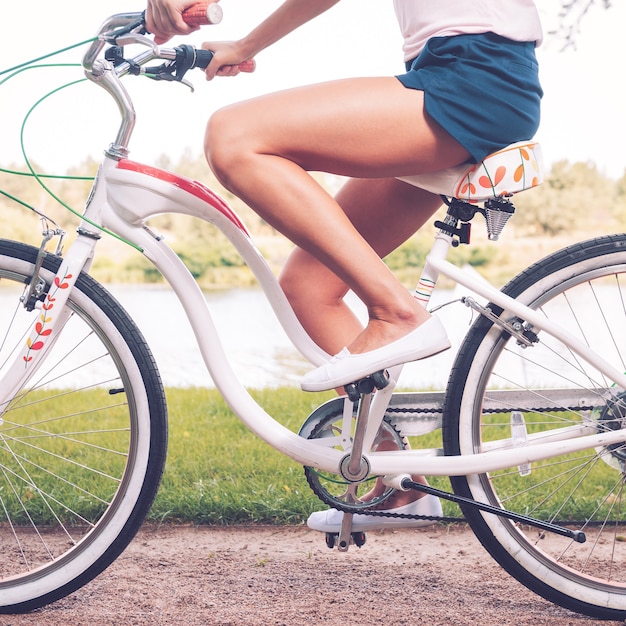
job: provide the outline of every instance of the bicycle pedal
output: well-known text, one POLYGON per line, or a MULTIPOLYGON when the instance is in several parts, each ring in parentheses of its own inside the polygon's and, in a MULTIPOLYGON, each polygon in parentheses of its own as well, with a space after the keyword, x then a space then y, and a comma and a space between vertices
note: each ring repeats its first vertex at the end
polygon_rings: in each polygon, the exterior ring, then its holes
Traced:
POLYGON ((387 370, 381 370, 366 377, 344 386, 344 388, 350 400, 354 402, 358 401, 361 395, 370 394, 376 389, 381 390, 388 386, 391 379, 387 370))
MULTIPOLYGON (((360 548, 366 543, 366 536, 365 532, 361 531, 355 531, 350 534, 350 538, 349 545, 355 545, 360 548)), ((329 549, 333 549, 337 544, 339 537, 339 533, 335 533, 327 532, 325 535, 325 540, 326 544, 329 549)), ((347 551, 348 546, 344 546, 342 551, 347 551)))

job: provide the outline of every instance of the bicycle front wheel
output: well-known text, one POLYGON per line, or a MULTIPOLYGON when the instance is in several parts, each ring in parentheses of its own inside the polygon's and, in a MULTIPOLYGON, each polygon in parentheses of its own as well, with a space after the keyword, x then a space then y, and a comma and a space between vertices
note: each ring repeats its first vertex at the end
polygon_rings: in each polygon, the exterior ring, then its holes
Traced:
MULTIPOLYGON (((167 418, 164 392, 153 357, 134 323, 106 290, 87 275, 81 274, 66 304, 72 315, 31 382, 3 407, 0 429, 0 540, 3 555, 0 564, 0 613, 26 612, 67 595, 94 578, 118 556, 133 538, 153 502, 164 466, 167 436, 167 418)), ((0 239, 0 375, 15 364, 15 351, 20 348, 40 311, 27 312, 19 300, 33 274, 37 248, 0 239)), ((39 275, 50 285, 61 259, 48 254, 39 275)))
MULTIPOLYGON (((584 530, 588 540, 583 544, 465 506, 463 512, 480 542, 501 565, 527 587, 549 600, 577 612, 605 619, 625 619, 626 613, 626 499, 625 495, 626 446, 620 443, 495 472, 452 478, 453 489, 460 495, 536 518, 584 530)), ((495 310, 498 315, 513 322, 524 333, 528 342, 513 337, 483 316, 475 322, 460 350, 449 382, 444 413, 444 446, 447 455, 472 455, 489 449, 531 445, 551 435, 562 439, 626 427, 626 393, 565 346, 508 314, 495 310)), ((618 371, 626 371, 626 235, 608 236, 571 246, 542 260, 511 281, 503 291, 558 324, 603 355, 618 371)))

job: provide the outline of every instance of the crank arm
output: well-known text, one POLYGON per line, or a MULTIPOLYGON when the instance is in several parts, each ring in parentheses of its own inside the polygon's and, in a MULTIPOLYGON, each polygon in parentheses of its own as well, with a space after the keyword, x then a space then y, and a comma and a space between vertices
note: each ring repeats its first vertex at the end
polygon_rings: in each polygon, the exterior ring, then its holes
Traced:
POLYGON ((338 540, 338 550, 341 552, 347 552, 349 548, 351 538, 352 530, 352 522, 353 514, 344 512, 342 518, 342 522, 338 540))
MULTIPOLYGON (((352 531, 353 513, 344 512, 342 516, 342 521, 338 539, 338 550, 341 552, 347 552, 351 541, 352 531)), ((347 502, 352 503, 356 502, 357 498, 356 499, 357 483, 352 483, 347 487, 346 498, 347 502)))
POLYGON ((427 494, 433 495, 459 504, 468 505, 498 516, 503 517, 550 532, 567 537, 581 544, 586 542, 586 537, 584 531, 574 531, 552 523, 539 520, 486 504, 434 488, 430 486, 414 482, 407 478, 402 481, 402 488, 406 490, 411 489, 427 494))

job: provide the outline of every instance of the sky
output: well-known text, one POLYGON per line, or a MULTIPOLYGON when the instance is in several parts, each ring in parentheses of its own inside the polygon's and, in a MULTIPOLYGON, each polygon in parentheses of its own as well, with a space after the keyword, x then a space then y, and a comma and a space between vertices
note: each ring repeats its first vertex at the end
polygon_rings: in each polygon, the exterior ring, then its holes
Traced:
MULTIPOLYGON (((256 73, 206 82, 202 71, 188 73, 195 87, 194 92, 181 85, 130 78, 125 82, 132 95, 137 113, 137 127, 130 146, 132 159, 152 163, 164 153, 175 162, 186 149, 200 156, 205 124, 211 112, 224 105, 260 94, 293 86, 359 75, 393 75, 402 71, 401 39, 390 0, 343 0, 331 10, 258 55, 256 73)), ((583 23, 576 50, 561 51, 561 42, 549 40, 538 50, 544 92, 541 127, 538 134, 547 165, 562 159, 593 162, 606 175, 619 178, 626 169, 626 108, 622 100, 621 71, 623 26, 626 22, 626 2, 617 2, 607 11, 593 7, 583 23)), ((87 82, 48 97, 29 117, 24 133, 27 156, 47 173, 61 173, 89 156, 97 158, 114 138, 119 118, 114 104, 104 92, 87 82)), ((20 3, 4 3, 0 13, 3 33, 0 39, 0 71, 92 37, 106 17, 114 13, 143 10, 144 1, 29 0, 26 16, 20 3)), ((23 118, 34 103, 54 88, 83 76, 79 68, 29 70, 0 86, 0 166, 23 163, 19 139, 23 118)), ((199 46, 203 41, 231 39, 244 35, 277 5, 281 0, 220 0, 225 15, 220 25, 206 27, 190 36, 173 40, 172 45, 184 42, 199 46)), ((546 31, 554 26, 559 0, 537 0, 546 31)), ((84 47, 55 58, 68 64, 80 61, 84 47)))

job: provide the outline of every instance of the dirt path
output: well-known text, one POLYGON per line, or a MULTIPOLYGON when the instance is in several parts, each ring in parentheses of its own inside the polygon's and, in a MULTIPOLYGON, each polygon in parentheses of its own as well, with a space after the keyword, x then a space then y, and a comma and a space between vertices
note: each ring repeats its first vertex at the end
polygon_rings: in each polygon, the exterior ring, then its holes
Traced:
POLYGON ((612 626, 619 622, 601 622, 577 615, 548 603, 521 586, 495 564, 466 527, 441 527, 370 534, 363 549, 352 548, 345 554, 326 548, 322 535, 300 527, 207 528, 175 527, 148 527, 143 529, 124 554, 105 572, 78 592, 40 611, 21 616, 0 616, 1 626, 102 626, 106 625, 257 626, 367 626, 371 624, 441 626, 479 624, 483 626, 612 626))

